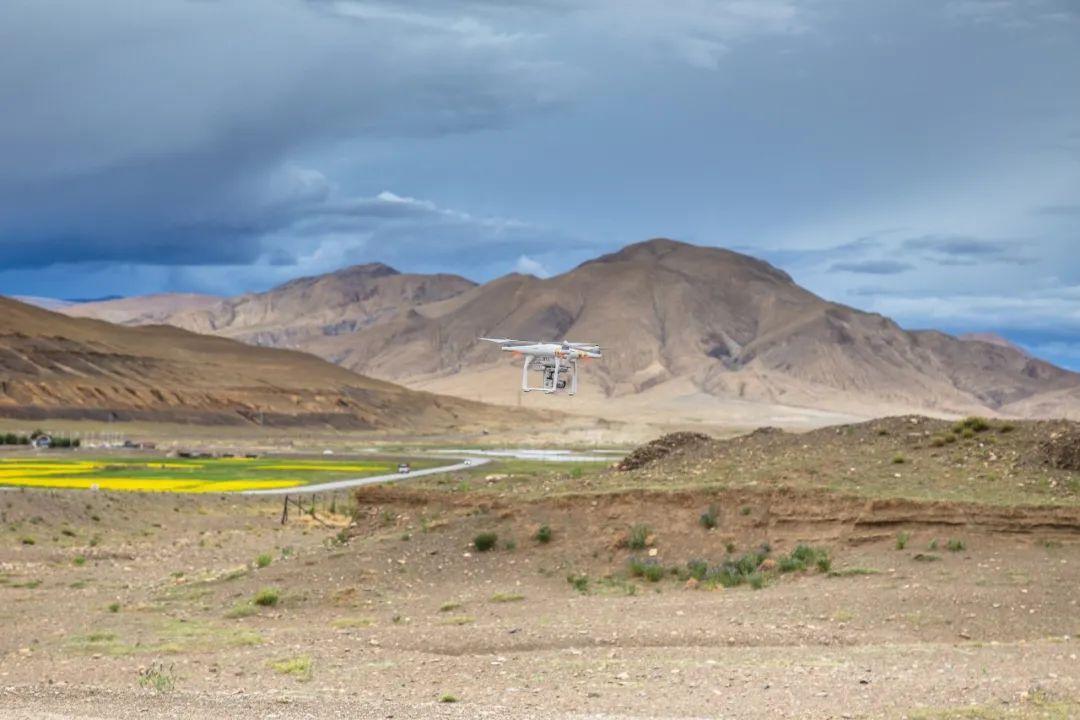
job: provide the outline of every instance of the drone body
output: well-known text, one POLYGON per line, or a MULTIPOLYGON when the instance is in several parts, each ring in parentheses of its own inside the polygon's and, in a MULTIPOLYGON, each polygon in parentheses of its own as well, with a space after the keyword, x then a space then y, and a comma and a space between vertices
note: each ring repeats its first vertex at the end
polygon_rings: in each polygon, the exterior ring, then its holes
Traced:
POLYGON ((592 343, 552 342, 539 342, 516 340, 505 338, 479 338, 482 340, 499 344, 504 352, 510 352, 525 359, 522 369, 522 392, 542 391, 546 394, 553 394, 561 390, 566 390, 570 396, 576 395, 578 387, 578 369, 579 361, 602 358, 601 346, 592 343), (542 385, 534 387, 529 384, 529 370, 541 372, 542 385))

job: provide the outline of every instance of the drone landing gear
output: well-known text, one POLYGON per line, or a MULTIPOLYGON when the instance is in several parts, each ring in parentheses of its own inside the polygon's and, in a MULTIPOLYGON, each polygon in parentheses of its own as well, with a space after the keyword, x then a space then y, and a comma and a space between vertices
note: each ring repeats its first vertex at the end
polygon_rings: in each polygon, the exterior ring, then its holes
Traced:
POLYGON ((569 387, 568 393, 571 397, 577 393, 578 383, 578 360, 571 360, 566 364, 562 364, 558 357, 551 360, 534 358, 536 357, 526 355, 522 370, 522 392, 542 391, 546 394, 553 394, 561 390, 565 390, 569 387), (530 387, 529 382, 529 371, 535 368, 541 372, 542 384, 538 387, 530 387))

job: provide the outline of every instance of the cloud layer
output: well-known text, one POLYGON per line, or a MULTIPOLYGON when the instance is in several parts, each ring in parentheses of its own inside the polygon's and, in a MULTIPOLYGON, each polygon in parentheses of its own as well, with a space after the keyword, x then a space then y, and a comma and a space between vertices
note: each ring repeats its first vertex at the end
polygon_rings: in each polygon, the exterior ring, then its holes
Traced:
POLYGON ((1080 8, 1068 0, 953 0, 943 3, 857 3, 850 0, 464 0, 99 0, 42 0, 0 4, 0 267, 0 293, 88 296, 161 290, 245 291, 353 262, 381 260, 408 270, 459 272, 480 281, 508 271, 552 274, 621 244, 659 235, 736 248, 774 261, 819 294, 893 315, 906 325, 1003 331, 1069 358, 1080 329, 1074 308, 1080 279, 1080 98, 1073 88, 1080 61, 1080 8))

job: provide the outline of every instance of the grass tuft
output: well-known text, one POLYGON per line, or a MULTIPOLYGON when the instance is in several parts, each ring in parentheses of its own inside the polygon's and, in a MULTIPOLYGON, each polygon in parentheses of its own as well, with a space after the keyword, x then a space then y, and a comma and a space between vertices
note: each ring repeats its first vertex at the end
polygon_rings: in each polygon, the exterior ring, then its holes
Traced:
POLYGON ((577 591, 583 594, 587 594, 589 590, 589 580, 588 576, 582 573, 571 573, 567 575, 567 582, 577 591))
POLYGON ((272 555, 265 553, 256 557, 255 563, 256 567, 260 568, 264 568, 268 566, 272 563, 272 555))
POLYGON ((496 533, 492 532, 484 532, 475 536, 473 543, 475 549, 479 552, 486 552, 491 550, 496 546, 498 538, 496 533))
POLYGON ((552 539, 552 529, 546 524, 540 526, 535 536, 536 541, 541 544, 548 544, 552 539))
POLYGON ((897 534, 895 546, 897 550, 904 550, 906 547, 910 539, 910 533, 903 531, 897 534))
POLYGON ((513 593, 496 593, 490 598, 490 602, 497 603, 506 603, 523 601, 525 599, 524 595, 513 593))
POLYGON ((631 527, 628 539, 628 548, 636 550, 640 550, 646 547, 649 536, 651 532, 649 526, 642 524, 636 524, 631 527))
POLYGON ((312 677, 312 661, 309 655, 302 655, 291 658, 275 661, 268 662, 270 668, 282 674, 294 676, 298 681, 304 682, 309 681, 312 677))
POLYGON ((263 607, 272 607, 278 605, 280 598, 279 591, 272 588, 264 588, 257 592, 253 599, 254 604, 263 607))

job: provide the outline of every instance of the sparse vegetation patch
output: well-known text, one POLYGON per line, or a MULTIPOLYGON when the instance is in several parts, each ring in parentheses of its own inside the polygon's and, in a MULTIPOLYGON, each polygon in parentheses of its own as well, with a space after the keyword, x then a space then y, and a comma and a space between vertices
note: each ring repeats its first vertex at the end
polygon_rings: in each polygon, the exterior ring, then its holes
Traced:
POLYGON ((496 546, 498 538, 496 533, 492 532, 484 532, 475 536, 473 543, 475 549, 479 552, 486 552, 491 550, 496 546))
POLYGON ((312 661, 310 655, 302 655, 291 658, 268 662, 269 667, 282 674, 294 676, 298 681, 304 682, 309 681, 312 677, 312 661))

